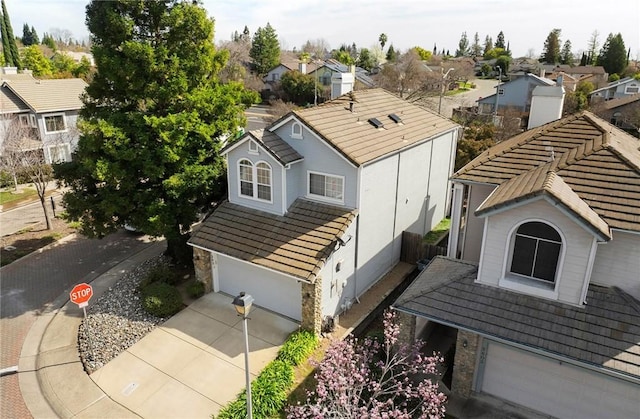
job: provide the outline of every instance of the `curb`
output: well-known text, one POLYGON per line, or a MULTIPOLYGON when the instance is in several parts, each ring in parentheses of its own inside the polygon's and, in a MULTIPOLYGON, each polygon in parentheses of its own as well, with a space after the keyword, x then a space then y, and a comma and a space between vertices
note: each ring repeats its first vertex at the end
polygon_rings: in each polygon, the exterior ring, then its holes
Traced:
MULTIPOLYGON (((77 330, 82 320, 82 311, 69 301, 69 288, 48 305, 30 328, 23 344, 19 362, 19 382, 24 401, 34 418, 47 417, 93 417, 100 412, 113 412, 116 417, 136 417, 133 413, 113 400, 99 388, 85 371, 80 358, 77 342, 77 330)), ((161 253, 165 245, 164 239, 154 242, 130 257, 120 262, 103 274, 84 280, 94 286, 94 298, 98 298, 125 274, 139 263, 161 253)))

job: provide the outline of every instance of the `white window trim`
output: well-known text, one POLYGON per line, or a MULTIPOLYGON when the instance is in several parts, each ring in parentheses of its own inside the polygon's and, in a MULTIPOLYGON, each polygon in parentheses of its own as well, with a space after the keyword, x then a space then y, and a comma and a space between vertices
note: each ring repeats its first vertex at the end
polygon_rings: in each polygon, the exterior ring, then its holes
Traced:
POLYGON ((64 162, 71 161, 66 158, 71 155, 70 149, 70 145, 68 144, 58 144, 54 145, 51 145, 47 147, 47 151, 49 155, 49 161, 52 163, 64 162), (56 161, 54 161, 53 157, 52 150, 57 148, 63 148, 64 150, 64 160, 56 161))
POLYGON ((345 177, 343 176, 328 173, 313 171, 307 171, 306 181, 307 179, 306 194, 307 198, 326 202, 331 203, 335 203, 344 204, 345 194, 345 177), (310 174, 321 175, 327 177, 331 177, 338 178, 342 180, 342 199, 339 199, 328 197, 321 195, 312 194, 310 191, 310 174))
POLYGON ((255 154, 255 155, 259 154, 259 151, 257 143, 253 140, 249 140, 248 151, 251 154, 255 154))
POLYGON ((68 126, 65 113, 53 113, 49 114, 44 114, 43 117, 44 132, 47 134, 61 133, 69 131, 68 130, 68 126), (47 126, 46 119, 49 117, 55 117, 58 116, 62 116, 65 128, 64 130, 54 131, 49 131, 47 130, 47 126))
POLYGON ((635 94, 639 92, 640 92, 640 86, 633 84, 635 85, 629 85, 625 87, 625 94, 635 94), (630 91, 630 89, 634 89, 634 91, 630 91))
POLYGON ((238 190, 237 194, 239 198, 251 200, 259 202, 268 203, 273 203, 274 190, 273 173, 273 168, 268 162, 261 160, 254 163, 250 159, 246 158, 240 158, 237 163, 237 175, 238 179, 237 182, 238 190), (270 185, 271 191, 269 200, 258 198, 258 183, 257 166, 262 163, 267 165, 269 169, 270 173, 270 185), (242 183, 240 171, 240 163, 245 160, 251 162, 252 174, 252 196, 244 195, 241 193, 242 189, 241 187, 242 183))
POLYGON ((20 127, 29 127, 29 114, 18 114, 19 122, 20 127))
POLYGON ((37 125, 36 116, 32 114, 30 114, 30 126, 33 128, 37 128, 37 125))
POLYGON ((303 139, 303 131, 302 124, 294 121, 292 124, 291 131, 291 137, 295 139, 303 139), (296 127, 298 127, 300 132, 296 132, 296 127))
POLYGON ((549 220, 537 219, 531 219, 521 220, 512 227, 508 233, 507 238, 507 247, 503 263, 502 274, 498 284, 501 287, 536 296, 558 300, 559 291, 559 284, 561 280, 567 245, 567 241, 565 236, 560 228, 549 220), (556 270, 555 280, 553 284, 540 280, 533 279, 528 277, 510 272, 509 268, 512 260, 513 250, 515 243, 515 234, 518 228, 522 225, 531 222, 538 222, 546 224, 554 228, 561 238, 561 247, 556 270))

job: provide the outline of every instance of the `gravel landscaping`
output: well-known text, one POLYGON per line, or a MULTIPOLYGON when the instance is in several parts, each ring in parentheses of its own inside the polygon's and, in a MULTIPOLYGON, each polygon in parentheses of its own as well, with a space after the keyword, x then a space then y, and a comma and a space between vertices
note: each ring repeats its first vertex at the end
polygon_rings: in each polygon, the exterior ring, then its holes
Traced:
POLYGON ((132 271, 127 273, 95 302, 88 307, 87 316, 80 325, 78 337, 79 352, 86 371, 92 373, 103 366, 133 345, 167 318, 156 317, 148 313, 143 309, 138 285, 151 269, 163 263, 168 263, 168 259, 162 255, 144 262, 132 271))

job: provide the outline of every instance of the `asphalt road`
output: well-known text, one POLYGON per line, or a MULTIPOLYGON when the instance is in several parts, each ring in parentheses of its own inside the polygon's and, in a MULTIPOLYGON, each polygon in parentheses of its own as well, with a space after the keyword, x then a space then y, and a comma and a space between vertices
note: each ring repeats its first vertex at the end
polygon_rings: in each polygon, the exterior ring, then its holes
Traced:
MULTIPOLYGON (((7 211, 0 212, 0 236, 10 235, 25 228, 33 226, 40 223, 44 226, 45 220, 41 202, 38 201, 7 211)), ((56 211, 57 215, 63 208, 61 203, 62 197, 61 193, 53 195, 56 206, 56 211)), ((49 216, 53 216, 50 197, 47 197, 45 203, 49 216)))

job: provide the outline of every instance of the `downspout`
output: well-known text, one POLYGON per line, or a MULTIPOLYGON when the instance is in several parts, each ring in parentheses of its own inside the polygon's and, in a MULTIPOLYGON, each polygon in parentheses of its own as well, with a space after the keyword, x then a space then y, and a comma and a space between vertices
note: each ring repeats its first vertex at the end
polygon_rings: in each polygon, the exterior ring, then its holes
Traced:
POLYGON ((354 257, 354 300, 359 304, 360 302, 358 297, 357 288, 358 266, 359 242, 360 235, 359 226, 359 221, 361 205, 361 190, 362 186, 361 183, 362 166, 358 166, 357 171, 357 175, 356 198, 358 213, 356 217, 356 235, 354 257))

